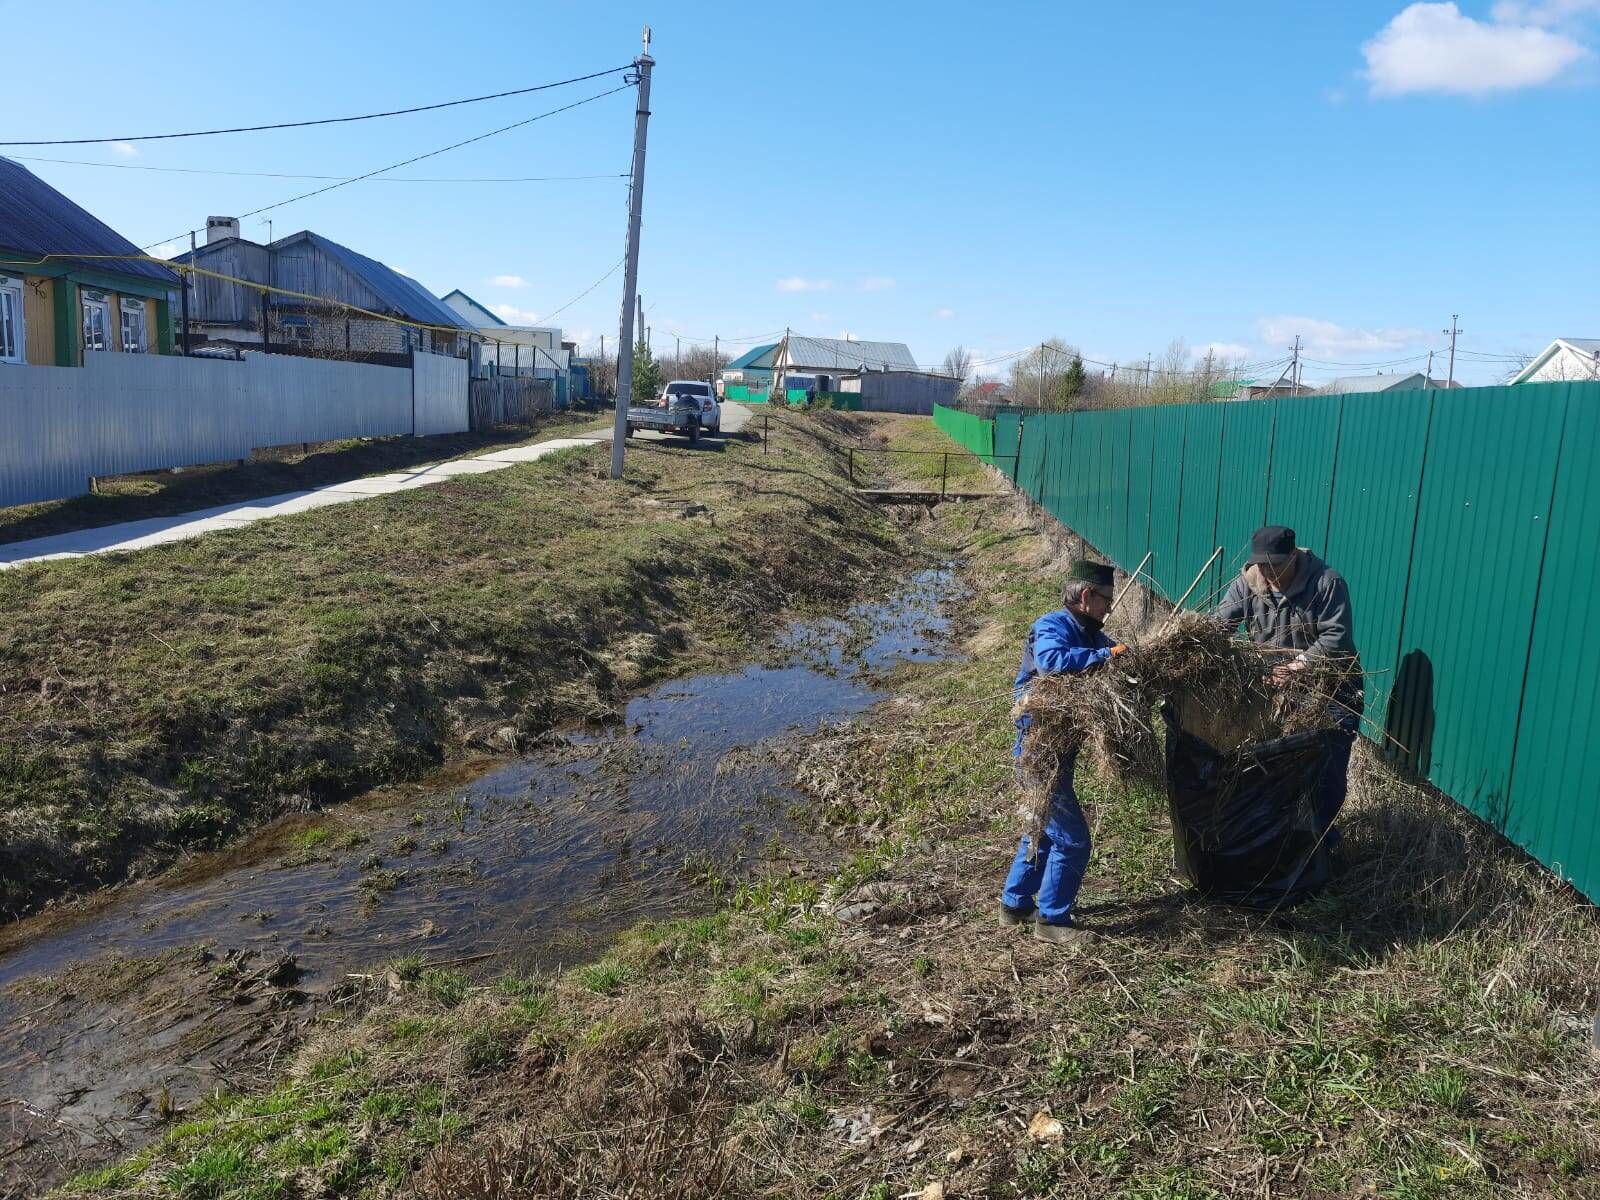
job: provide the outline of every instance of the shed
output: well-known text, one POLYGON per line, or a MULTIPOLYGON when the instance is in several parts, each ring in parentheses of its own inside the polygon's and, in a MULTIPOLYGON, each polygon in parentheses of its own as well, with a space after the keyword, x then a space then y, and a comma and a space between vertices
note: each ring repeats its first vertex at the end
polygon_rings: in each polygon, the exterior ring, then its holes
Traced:
POLYGON ((856 393, 861 396, 861 410, 866 411, 889 412, 924 415, 932 415, 935 405, 953 406, 963 382, 954 376, 931 372, 890 370, 867 372, 843 378, 839 390, 845 394, 856 393))

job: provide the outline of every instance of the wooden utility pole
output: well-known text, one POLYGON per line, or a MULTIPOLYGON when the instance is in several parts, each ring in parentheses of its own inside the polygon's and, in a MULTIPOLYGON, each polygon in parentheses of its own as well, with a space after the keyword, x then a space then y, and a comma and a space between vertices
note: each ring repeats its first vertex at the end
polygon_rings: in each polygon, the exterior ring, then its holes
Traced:
POLYGON ((622 478, 627 427, 627 408, 631 399, 632 347, 635 308, 643 309, 637 294, 638 262, 648 123, 651 74, 654 61, 650 54, 650 31, 647 25, 642 32, 642 54, 633 62, 638 72, 638 90, 632 166, 620 339, 612 449, 611 479, 622 478))

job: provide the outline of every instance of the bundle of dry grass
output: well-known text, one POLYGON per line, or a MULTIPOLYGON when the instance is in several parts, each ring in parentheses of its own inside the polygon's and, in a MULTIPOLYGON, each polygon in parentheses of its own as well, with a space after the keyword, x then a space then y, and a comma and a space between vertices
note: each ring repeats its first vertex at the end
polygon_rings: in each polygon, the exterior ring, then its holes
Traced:
POLYGON ((1158 705, 1171 703, 1183 728, 1221 751, 1231 752, 1246 744, 1334 725, 1338 706, 1330 702, 1345 671, 1333 664, 1313 664, 1276 683, 1271 672, 1291 656, 1244 641, 1203 613, 1179 612, 1148 636, 1128 640, 1132 652, 1097 670, 1080 674, 1040 676, 1013 713, 1030 717, 1021 760, 1022 814, 1026 830, 1037 844, 1062 765, 1082 750, 1102 777, 1118 783, 1133 780, 1158 784, 1165 778, 1161 742, 1154 726, 1158 705))

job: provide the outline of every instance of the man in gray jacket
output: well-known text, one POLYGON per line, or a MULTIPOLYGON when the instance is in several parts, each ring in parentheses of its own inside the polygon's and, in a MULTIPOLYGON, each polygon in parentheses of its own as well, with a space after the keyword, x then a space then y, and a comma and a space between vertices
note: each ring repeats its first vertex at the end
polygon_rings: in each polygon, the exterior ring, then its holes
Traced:
POLYGON ((1272 678, 1282 684, 1314 660, 1331 663, 1345 673, 1332 696, 1330 709, 1340 732, 1318 785, 1314 812, 1330 847, 1340 839, 1332 824, 1345 798, 1350 754, 1360 719, 1363 702, 1359 661, 1353 637, 1353 622, 1348 587, 1343 578, 1309 550, 1297 547, 1294 530, 1281 526, 1265 526, 1253 534, 1251 553, 1242 572, 1232 583, 1214 614, 1234 629, 1242 622, 1252 642, 1284 651, 1283 661, 1273 668, 1272 678))

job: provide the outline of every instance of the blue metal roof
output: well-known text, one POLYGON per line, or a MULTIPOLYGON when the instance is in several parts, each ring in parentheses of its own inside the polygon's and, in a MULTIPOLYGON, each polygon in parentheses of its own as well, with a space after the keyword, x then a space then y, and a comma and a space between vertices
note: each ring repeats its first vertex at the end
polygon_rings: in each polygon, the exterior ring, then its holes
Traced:
POLYGON ((0 156, 0 247, 37 256, 54 255, 53 260, 178 287, 177 274, 153 263, 97 256, 114 255, 139 256, 143 251, 17 162, 0 156))
MULTIPOLYGON (((774 343, 755 347, 729 363, 726 369, 732 370, 755 367, 762 356, 769 355, 777 349, 778 344, 774 343)), ((763 365, 770 368, 770 362, 763 365)))
POLYGON ((357 276, 391 309, 392 313, 423 324, 453 327, 475 332, 475 328, 452 309, 434 296, 420 284, 376 260, 360 254, 323 236, 306 231, 273 243, 274 248, 303 237, 319 247, 357 276))

